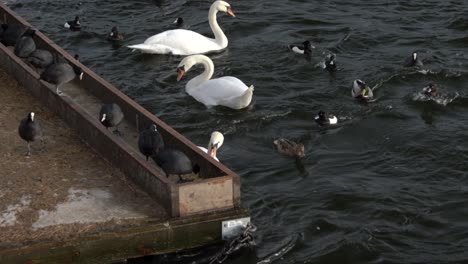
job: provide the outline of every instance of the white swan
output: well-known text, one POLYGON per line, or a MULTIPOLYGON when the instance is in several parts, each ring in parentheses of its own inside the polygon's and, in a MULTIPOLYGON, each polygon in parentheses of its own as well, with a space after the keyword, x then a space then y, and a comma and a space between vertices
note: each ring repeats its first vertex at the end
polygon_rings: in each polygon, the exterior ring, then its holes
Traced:
POLYGON ((164 31, 145 40, 143 44, 129 46, 127 47, 144 53, 161 54, 184 55, 201 54, 221 50, 227 47, 228 43, 228 40, 219 26, 216 20, 216 15, 218 11, 225 12, 234 17, 235 16, 228 3, 224 1, 215 1, 210 8, 208 16, 209 23, 215 37, 214 39, 206 37, 196 32, 184 29, 179 29, 164 31))
POLYGON ((214 70, 214 65, 210 58, 204 55, 191 55, 183 59, 178 66, 178 74, 177 81, 181 79, 185 72, 189 71, 192 66, 196 64, 203 64, 205 69, 203 73, 195 77, 188 82, 185 89, 187 93, 193 97, 199 102, 204 104, 209 107, 219 105, 225 106, 234 109, 241 109, 246 107, 250 104, 253 94, 254 86, 247 87, 242 81, 235 77, 230 76, 226 76, 214 79, 209 79, 212 77, 214 70))
POLYGON ((209 156, 214 158, 217 161, 219 161, 216 155, 217 151, 222 145, 224 141, 224 137, 223 134, 217 131, 214 131, 211 135, 210 140, 208 145, 208 149, 204 148, 205 147, 198 146, 198 148, 199 148, 209 155, 209 156))

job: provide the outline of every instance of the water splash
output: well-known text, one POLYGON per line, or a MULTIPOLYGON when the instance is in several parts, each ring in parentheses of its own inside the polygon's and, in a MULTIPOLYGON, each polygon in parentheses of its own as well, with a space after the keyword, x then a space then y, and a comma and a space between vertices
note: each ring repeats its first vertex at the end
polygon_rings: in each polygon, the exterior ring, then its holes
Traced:
POLYGON ((439 105, 446 106, 450 103, 452 102, 460 96, 458 92, 456 92, 453 94, 440 94, 436 96, 429 96, 421 92, 417 92, 419 93, 414 94, 412 98, 413 101, 417 101, 422 102, 432 101, 438 104, 439 105))

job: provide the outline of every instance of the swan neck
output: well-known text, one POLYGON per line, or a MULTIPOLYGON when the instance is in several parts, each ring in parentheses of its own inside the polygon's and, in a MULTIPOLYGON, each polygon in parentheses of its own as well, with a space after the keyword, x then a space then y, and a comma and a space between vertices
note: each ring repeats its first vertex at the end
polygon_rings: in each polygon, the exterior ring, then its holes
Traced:
POLYGON ((196 64, 202 64, 204 67, 204 72, 199 75, 195 77, 187 83, 186 87, 188 91, 189 90, 198 86, 204 82, 210 80, 214 72, 214 65, 212 61, 203 57, 199 57, 196 62, 196 64))
POLYGON ((218 24, 217 19, 217 15, 218 11, 216 7, 212 6, 209 11, 208 18, 210 27, 215 37, 215 42, 217 43, 223 48, 227 47, 228 43, 228 42, 227 38, 222 30, 218 24))

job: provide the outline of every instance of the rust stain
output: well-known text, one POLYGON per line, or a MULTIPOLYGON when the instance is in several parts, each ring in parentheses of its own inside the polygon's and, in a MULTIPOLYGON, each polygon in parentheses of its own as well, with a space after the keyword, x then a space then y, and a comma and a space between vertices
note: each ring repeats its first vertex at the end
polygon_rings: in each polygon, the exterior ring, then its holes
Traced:
POLYGON ((155 252, 154 249, 143 246, 145 245, 140 245, 139 247, 138 245, 137 251, 142 255, 149 255, 155 252))
POLYGON ((72 258, 73 261, 78 259, 79 258, 81 254, 80 251, 75 251, 74 253, 73 251, 72 258))

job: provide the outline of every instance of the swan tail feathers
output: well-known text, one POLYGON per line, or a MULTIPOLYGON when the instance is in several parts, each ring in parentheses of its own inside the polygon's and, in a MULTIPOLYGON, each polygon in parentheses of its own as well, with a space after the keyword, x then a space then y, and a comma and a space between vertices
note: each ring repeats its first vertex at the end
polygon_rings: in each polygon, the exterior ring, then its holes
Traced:
POLYGON ((244 108, 249 106, 252 100, 253 95, 254 87, 252 84, 245 92, 241 97, 240 104, 240 108, 238 109, 244 108))

